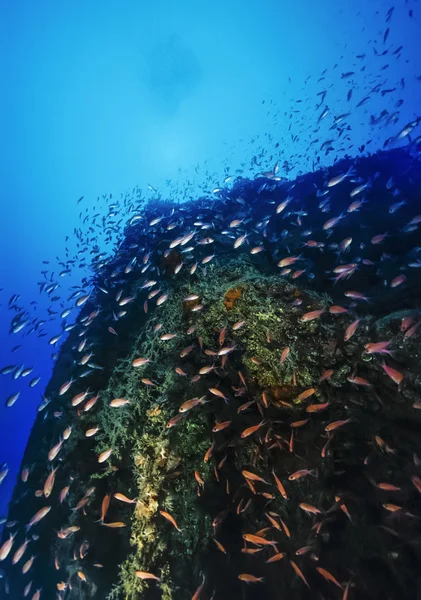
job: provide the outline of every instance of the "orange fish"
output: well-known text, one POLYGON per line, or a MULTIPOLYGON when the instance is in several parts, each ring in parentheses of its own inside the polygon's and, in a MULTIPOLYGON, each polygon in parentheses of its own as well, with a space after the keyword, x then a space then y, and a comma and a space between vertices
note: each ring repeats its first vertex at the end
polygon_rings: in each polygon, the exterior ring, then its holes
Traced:
POLYGON ((199 485, 199 486, 204 487, 204 482, 199 473, 197 472, 199 471, 194 471, 194 475, 196 480, 199 485))
POLYGON ((249 401, 243 404, 239 407, 238 406, 237 412, 238 414, 242 412, 254 404, 254 400, 250 401, 249 401))
POLYGON ((197 397, 189 400, 188 400, 181 405, 178 412, 182 413, 186 412, 191 409, 200 404, 202 404, 206 401, 204 396, 200 398, 197 397))
POLYGON ((165 518, 179 531, 181 531, 181 530, 178 526, 174 518, 174 517, 167 512, 162 510, 159 510, 160 514, 165 518))
POLYGON ((204 458, 204 462, 207 463, 213 452, 215 445, 213 442, 212 444, 206 452, 204 458))
POLYGON ((404 377, 403 374, 389 366, 384 363, 381 366, 388 376, 398 385, 400 385, 404 377))
POLYGON ((340 314, 347 313, 348 311, 347 309, 341 306, 335 305, 333 305, 329 307, 329 312, 332 314, 340 314))
POLYGON ((160 581, 160 578, 155 575, 151 573, 138 570, 136 570, 135 573, 135 575, 139 578, 143 580, 151 580, 149 579, 160 581))
POLYGON ((257 481, 262 482, 266 484, 268 484, 263 478, 251 472, 244 470, 240 473, 247 479, 249 479, 253 481, 257 481))
POLYGON ((324 410, 329 406, 329 402, 325 402, 325 403, 310 405, 306 407, 306 412, 311 413, 319 412, 324 410))
POLYGON ((415 475, 411 477, 411 480, 413 484, 421 495, 421 478, 415 475))
POLYGON ((150 360, 151 359, 140 357, 133 360, 132 365, 134 367, 138 367, 147 364, 150 360))
POLYGON ((247 554, 252 554, 250 555, 256 554, 264 550, 263 546, 262 548, 242 548, 241 551, 242 553, 247 554))
POLYGON ((346 378, 348 382, 358 385, 361 385, 369 387, 371 386, 370 382, 363 378, 358 376, 350 376, 346 378))
POLYGON ((348 595, 349 589, 351 582, 352 581, 349 581, 346 586, 344 590, 344 593, 342 597, 342 600, 348 600, 348 595))
POLYGON ((226 554, 226 550, 222 544, 217 540, 214 537, 213 540, 220 551, 226 554))
POLYGON ((126 399, 120 398, 116 398, 111 401, 109 405, 111 407, 121 407, 126 405, 130 403, 130 401, 126 399))
POLYGON ((245 438, 251 435, 259 429, 265 424, 265 420, 264 420, 259 423, 259 424, 246 429, 247 430, 242 431, 241 436, 241 438, 245 438))
POLYGON ((375 485, 380 489, 387 491, 399 491, 402 489, 392 484, 386 483, 379 483, 375 485))
POLYGON ((114 449, 109 449, 101 453, 100 454, 98 457, 98 462, 101 463, 105 462, 110 456, 112 454, 113 450, 114 449))
POLYGON ((303 426, 307 424, 308 423, 308 419, 303 419, 305 420, 296 421, 291 423, 290 426, 290 427, 294 428, 298 428, 303 426))
POLYGON ((379 436, 375 436, 375 440, 379 447, 387 453, 392 454, 393 454, 397 451, 393 449, 379 436))
POLYGON ((283 485, 279 479, 274 472, 273 470, 272 473, 279 491, 285 500, 289 498, 288 497, 285 489, 283 485))
POLYGON ((100 524, 102 525, 109 528, 121 528, 126 527, 126 524, 123 522, 114 522, 106 523, 104 522, 100 524))
POLYGON ((205 577, 203 576, 202 582, 197 589, 193 596, 191 600, 199 600, 199 599, 204 588, 205 582, 205 577))
POLYGON ((330 572, 325 569, 321 567, 316 567, 316 569, 326 580, 331 582, 341 589, 342 589, 342 586, 330 572))
POLYGON ((238 579, 247 583, 252 583, 261 582, 265 581, 263 577, 255 577, 254 575, 248 574, 243 573, 238 575, 238 579))
POLYGON ((54 460, 60 451, 64 440, 62 439, 52 448, 51 449, 48 454, 48 458, 50 462, 54 460))
POLYGON ((281 530, 281 527, 277 521, 271 516, 267 513, 265 513, 265 515, 270 522, 276 529, 281 530))
POLYGON ((216 423, 217 424, 213 427, 212 432, 218 432, 228 427, 231 423, 231 421, 226 421, 222 422, 216 423))
POLYGON ((90 393, 89 388, 84 392, 80 393, 74 396, 71 402, 72 406, 75 407, 77 406, 85 400, 90 393))
POLYGON ((317 477, 317 469, 313 471, 307 469, 303 469, 295 472, 291 474, 288 478, 290 481, 294 481, 299 479, 305 476, 310 475, 317 477))
POLYGON ((324 309, 319 309, 321 310, 316 310, 308 312, 302 315, 299 320, 302 322, 307 322, 320 318, 321 315, 325 312, 324 309))
POLYGON ((134 504, 138 501, 135 499, 130 499, 126 496, 123 494, 119 493, 115 493, 114 496, 116 499, 121 501, 125 503, 132 504, 134 504))
POLYGON ((301 256, 293 257, 290 256, 280 260, 278 263, 278 267, 287 267, 293 264, 301 258, 301 256))
POLYGON ((388 503, 384 504, 383 505, 383 506, 387 511, 392 512, 396 512, 402 509, 402 507, 394 504, 388 503))
POLYGON ((276 554, 264 562, 269 563, 271 563, 276 562, 283 559, 286 555, 286 553, 285 552, 281 552, 276 554))
POLYGON ((44 495, 47 499, 49 497, 52 491, 54 485, 56 472, 59 468, 57 467, 51 471, 46 480, 43 489, 44 495))
POLYGON ((324 371, 319 380, 319 384, 320 383, 326 380, 331 379, 329 378, 333 375, 334 371, 333 369, 329 369, 324 371))
POLYGON ((350 340, 355 333, 358 327, 360 320, 361 319, 357 319, 349 325, 345 331, 344 336, 344 341, 346 342, 350 340))
POLYGON ((344 420, 340 420, 333 422, 329 424, 325 427, 325 431, 329 432, 338 429, 338 428, 343 426, 351 421, 351 419, 348 419, 344 420))
POLYGON ((298 404, 307 398, 311 396, 315 393, 316 393, 316 389, 314 388, 310 388, 299 394, 299 395, 294 401, 294 403, 298 404))
POLYGON ((99 395, 98 395, 88 400, 88 401, 83 408, 84 412, 88 412, 96 403, 99 397, 99 395))
POLYGON ((280 521, 285 533, 290 540, 291 538, 290 530, 285 523, 281 518, 280 521))
POLYGON ((32 556, 28 561, 26 561, 22 568, 22 573, 25 574, 30 570, 34 561, 35 557, 36 556, 32 556))
POLYGON ((37 523, 46 516, 51 509, 51 506, 45 506, 36 513, 32 518, 26 527, 26 531, 30 531, 29 530, 33 525, 37 523))
POLYGON ((2 561, 6 559, 10 552, 12 548, 17 532, 16 532, 12 535, 11 533, 8 540, 6 540, 0 549, 0 561, 2 561))
POLYGON ((287 358, 290 352, 290 347, 286 347, 283 351, 281 355, 280 361, 281 365, 287 358))
POLYGON ((250 534, 243 534, 242 538, 246 541, 247 541, 256 545, 272 545, 275 549, 278 542, 269 540, 267 540, 263 537, 258 535, 250 534))
POLYGON ((321 511, 317 508, 309 504, 303 502, 299 504, 299 507, 306 512, 314 514, 321 514, 321 511))
POLYGON ((294 561, 290 560, 290 563, 293 568, 295 572, 302 580, 309 589, 310 589, 310 587, 302 572, 298 566, 294 561))

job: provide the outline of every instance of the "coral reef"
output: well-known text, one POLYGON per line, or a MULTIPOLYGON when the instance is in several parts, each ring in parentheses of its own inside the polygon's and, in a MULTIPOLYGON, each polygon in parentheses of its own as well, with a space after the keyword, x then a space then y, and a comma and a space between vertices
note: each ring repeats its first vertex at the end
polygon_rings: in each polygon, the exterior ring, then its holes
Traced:
MULTIPOLYGON (((359 308, 358 328, 348 340, 343 332, 356 320, 356 307, 350 303, 339 315, 330 311, 333 304, 343 301, 344 284, 326 285, 326 255, 309 259, 311 277, 298 281, 280 275, 277 253, 283 225, 265 224, 265 257, 252 257, 246 243, 241 251, 233 250, 233 239, 215 234, 215 258, 202 246, 193 262, 180 250, 167 251, 170 241, 191 231, 190 222, 229 221, 238 216, 238 198, 255 197, 263 182, 238 181, 230 197, 210 207, 204 202, 186 204, 170 235, 162 225, 151 235, 152 218, 176 209, 170 202, 145 206, 144 223, 126 226, 125 239, 110 262, 96 269, 96 291, 78 318, 81 323, 96 309, 100 316, 89 322, 89 334, 100 369, 91 372, 74 393, 89 387, 99 396, 92 408, 70 406, 73 392, 63 398, 56 392, 68 377, 69 368, 79 360, 80 333, 72 330, 63 346, 46 393, 52 404, 37 418, 24 459, 34 483, 46 479, 46 456, 69 424, 73 430, 59 457, 52 520, 39 524, 40 540, 33 585, 44 583, 44 600, 55 599, 57 581, 72 582, 65 599, 156 600, 182 600, 192 597, 203 580, 207 598, 302 598, 315 597, 338 598, 337 586, 322 577, 316 567, 328 568, 344 588, 349 581, 358 588, 358 598, 391 597, 411 598, 404 590, 415 589, 420 555, 413 538, 419 527, 418 491, 410 480, 416 475, 421 455, 419 403, 421 380, 419 336, 405 336, 401 320, 416 313, 420 287, 411 282, 411 294, 398 292, 391 302, 373 301, 359 308), (377 340, 390 340, 394 368, 405 373, 399 384, 385 373, 383 356, 366 352, 366 345, 377 340), (116 295, 98 293, 98 286, 113 283, 133 297, 125 314, 115 323, 116 295), (271 540, 275 535, 279 561, 272 565, 273 548, 244 543, 244 534, 260 532, 271 540), (237 576, 243 572, 263 579, 265 586, 246 586, 237 576), (158 280, 162 304, 148 290, 152 276, 158 280), (393 482, 403 495, 376 487, 377 482, 393 482), (297 560, 307 583, 298 578, 290 563, 297 560), (112 448, 109 461, 98 464, 98 455, 112 448), (160 581, 136 577, 136 571, 154 574, 160 581), (77 529, 58 539, 64 523, 77 529), (67 485, 69 495, 60 503, 56 496, 67 485), (384 506, 400 506, 395 515, 386 513, 384 506), (274 476, 277 472, 284 483, 284 495, 274 476), (117 408, 110 403, 117 398, 128 402, 117 408), (86 431, 96 425, 98 432, 87 438, 86 431), (59 422, 53 415, 58 406, 63 413, 59 422), (119 331, 110 334, 109 323, 119 331), (88 583, 77 576, 82 571, 88 583)), ((8 518, 27 522, 45 502, 19 481, 8 518)), ((314 174, 296 181, 296 195, 314 205, 314 174)), ((259 234, 266 214, 249 200, 259 234)), ((372 286, 364 288, 373 300, 385 290, 372 277, 372 286)), ((23 585, 12 571, 11 584, 17 598, 23 585)), ((271 197, 287 193, 282 187, 266 190, 271 197)), ((298 233, 292 249, 303 248, 298 233)), ((322 188, 323 174, 319 172, 317 182, 322 188)))

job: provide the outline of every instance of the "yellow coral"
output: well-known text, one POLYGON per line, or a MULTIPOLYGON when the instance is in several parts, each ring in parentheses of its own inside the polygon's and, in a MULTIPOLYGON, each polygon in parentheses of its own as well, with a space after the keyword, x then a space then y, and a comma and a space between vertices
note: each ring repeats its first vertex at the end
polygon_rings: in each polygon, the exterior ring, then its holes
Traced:
POLYGON ((241 287, 235 287, 237 288, 232 288, 228 290, 225 294, 224 299, 224 304, 227 310, 231 310, 234 306, 236 302, 241 296, 243 292, 243 288, 241 287))

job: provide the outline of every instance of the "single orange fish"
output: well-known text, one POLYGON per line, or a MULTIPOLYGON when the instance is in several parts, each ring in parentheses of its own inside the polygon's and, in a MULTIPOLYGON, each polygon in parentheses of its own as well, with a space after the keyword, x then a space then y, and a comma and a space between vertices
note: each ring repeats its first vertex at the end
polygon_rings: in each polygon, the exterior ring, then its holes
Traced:
POLYGON ((375 486, 383 490, 388 491, 399 491, 402 489, 392 484, 386 483, 379 483, 375 486))
POLYGON ((207 463, 213 452, 215 445, 213 442, 212 444, 206 452, 204 458, 204 462, 207 463))
POLYGON ((357 376, 349 376, 348 378, 347 376, 347 381, 356 385, 361 385, 369 387, 371 387, 371 383, 367 380, 361 377, 357 376))
POLYGON ((361 319, 357 319, 349 325, 345 331, 344 336, 344 341, 346 342, 350 340, 355 333, 358 327, 360 320, 361 319))
POLYGON ((218 432, 228 427, 231 423, 231 421, 226 421, 222 422, 216 423, 217 424, 213 427, 212 432, 218 432))
POLYGON ((253 481, 257 481, 262 482, 266 484, 268 484, 263 478, 251 472, 244 470, 240 473, 247 479, 249 479, 253 481))
POLYGON ((115 407, 115 408, 124 406, 130 403, 130 401, 126 399, 120 398, 116 398, 111 401, 109 405, 111 406, 109 407, 115 407))
POLYGON ((314 514, 321 514, 321 511, 317 508, 309 504, 303 502, 299 504, 299 507, 306 512, 314 514))
POLYGON ((140 357, 133 360, 132 365, 134 367, 138 367, 142 366, 146 364, 150 361, 150 359, 142 357, 140 357))
POLYGON ((316 389, 314 388, 310 388, 299 394, 299 395, 294 401, 294 403, 298 404, 307 398, 311 396, 315 393, 316 393, 316 389))
POLYGON ((324 309, 319 309, 321 310, 316 310, 308 312, 302 315, 299 320, 302 322, 307 322, 320 318, 321 315, 325 312, 324 309))
POLYGON ((254 575, 248 574, 243 573, 238 575, 238 579, 247 583, 252 583, 261 582, 265 581, 263 577, 255 577, 254 575))
POLYGON ((178 526, 174 518, 174 517, 167 512, 162 510, 159 510, 160 514, 165 518, 179 531, 181 531, 181 530, 178 526))
POLYGON ((291 423, 290 426, 290 427, 294 428, 298 428, 303 426, 307 424, 308 423, 308 419, 303 419, 305 420, 296 421, 291 423))
POLYGON ((276 554, 264 562, 269 563, 271 563, 276 562, 283 559, 286 555, 286 553, 285 552, 281 552, 276 554))
POLYGON ((294 561, 290 560, 290 563, 293 568, 295 572, 302 580, 309 589, 310 589, 310 587, 302 572, 298 566, 294 561))
POLYGON ((325 402, 325 403, 310 405, 306 407, 306 412, 311 413, 319 412, 324 410, 329 406, 329 402, 325 402))
POLYGON ((248 542, 257 545, 272 545, 275 549, 278 542, 270 540, 267 540, 263 537, 259 535, 249 534, 243 534, 243 539, 248 542))
POLYGON ((281 530, 281 527, 277 521, 271 516, 267 513, 265 513, 265 515, 270 522, 276 529, 281 530))
POLYGON ((123 494, 119 493, 115 493, 114 496, 116 499, 121 501, 125 503, 132 504, 134 504, 138 501, 134 499, 129 499, 128 497, 123 494))
POLYGON ((421 495, 421 478, 415 475, 411 477, 411 480, 413 484, 421 495))
POLYGON ((283 351, 281 355, 280 362, 281 365, 287 358, 290 352, 290 347, 286 347, 283 351))
POLYGON ((113 449, 108 449, 100 454, 98 457, 98 462, 101 463, 105 462, 111 455, 113 451, 113 449))
POLYGON ((331 379, 329 378, 333 375, 334 371, 333 369, 329 369, 324 371, 319 380, 319 384, 320 383, 326 380, 331 379))
POLYGON ((394 504, 388 503, 384 504, 383 505, 383 506, 387 511, 392 512, 396 512, 402 509, 402 507, 394 504))
POLYGON ((291 474, 288 478, 290 481, 294 481, 300 479, 305 476, 310 475, 317 477, 317 469, 312 471, 307 469, 303 469, 295 472, 291 474))
POLYGON ((191 600, 199 600, 199 599, 204 588, 205 582, 205 576, 203 576, 202 582, 197 589, 193 596, 191 600))
POLYGON ((241 438, 245 438, 251 435, 259 429, 265 424, 265 420, 264 420, 259 423, 259 424, 246 429, 241 434, 241 438))
POLYGON ((180 407, 178 412, 182 413, 186 412, 190 410, 196 406, 205 402, 204 397, 199 398, 197 397, 184 402, 180 407))
POLYGON ((344 420, 340 420, 333 422, 329 424, 325 427, 325 431, 329 432, 338 429, 338 428, 343 426, 351 421, 351 419, 348 419, 344 420))
POLYGON ((388 376, 398 385, 400 385, 404 377, 402 373, 383 363, 381 366, 388 376))
POLYGON ((135 575, 139 578, 143 580, 147 580, 151 579, 155 580, 160 581, 160 578, 155 575, 151 573, 138 570, 136 572, 135 570, 135 575))
POLYGON ((330 572, 325 569, 321 567, 316 567, 316 569, 326 580, 331 582, 333 583, 342 590, 342 586, 330 572))
POLYGON ((214 543, 215 543, 219 550, 225 554, 226 554, 226 550, 222 544, 217 540, 214 537, 213 539, 214 543))
POLYGON ((333 305, 329 307, 329 312, 332 314, 340 314, 347 313, 348 311, 347 309, 341 306, 335 305, 333 305))
POLYGON ((286 524, 285 523, 281 518, 280 520, 281 524, 287 537, 290 539, 291 539, 291 536, 290 531, 286 524))
POLYGON ((272 473, 279 491, 285 500, 289 498, 288 497, 285 489, 283 485, 279 479, 274 472, 273 470, 272 473))

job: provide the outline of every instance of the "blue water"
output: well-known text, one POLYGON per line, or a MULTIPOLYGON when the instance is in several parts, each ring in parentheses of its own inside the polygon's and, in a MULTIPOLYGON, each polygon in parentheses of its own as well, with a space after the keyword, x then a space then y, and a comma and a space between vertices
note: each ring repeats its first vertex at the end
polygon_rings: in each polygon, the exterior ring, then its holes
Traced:
MULTIPOLYGON (((343 156, 375 151, 419 114, 421 82, 419 51, 421 9, 418 2, 400 3, 386 24, 386 13, 393 5, 383 2, 276 2, 148 3, 132 2, 14 2, 0 1, 0 46, 2 91, 0 95, 1 151, 0 288, 0 367, 11 364, 35 368, 29 377, 14 380, 11 375, 0 376, 0 463, 7 462, 10 470, 0 489, 0 516, 4 514, 17 477, 26 441, 52 369, 54 350, 47 340, 61 331, 60 311, 75 304, 66 299, 88 271, 75 266, 71 274, 58 279, 62 261, 78 252, 74 228, 89 229, 90 219, 83 225, 84 213, 105 215, 109 210, 101 194, 119 195, 139 184, 145 196, 153 194, 147 184, 172 197, 195 197, 223 183, 225 173, 251 175, 270 168, 276 160, 287 161, 288 169, 280 173, 291 178, 318 165, 329 165, 343 156), (30 318, 46 319, 41 338, 27 326, 18 334, 8 334, 14 311, 7 308, 11 294, 20 294, 17 304, 29 312, 30 318), (332 125, 336 116, 349 112, 349 129, 340 139, 332 125), (39 283, 52 274, 61 286, 49 296, 39 293, 39 283), (393 122, 370 125, 370 116, 378 118, 383 110, 398 114, 393 122), (19 390, 21 396, 11 409, 5 407, 6 397, 19 390), (27 382, 39 375, 42 381, 31 390, 27 382), (51 304, 50 296, 58 295, 62 299, 51 304), (317 124, 326 106, 330 112, 317 124), (355 74, 345 78, 341 75, 351 71, 355 74), (58 312, 50 317, 48 307, 58 312), (356 107, 368 95, 368 102, 356 107), (384 43, 386 28, 391 30, 384 43)), ((99 237, 99 248, 110 251, 112 246, 99 237)))

